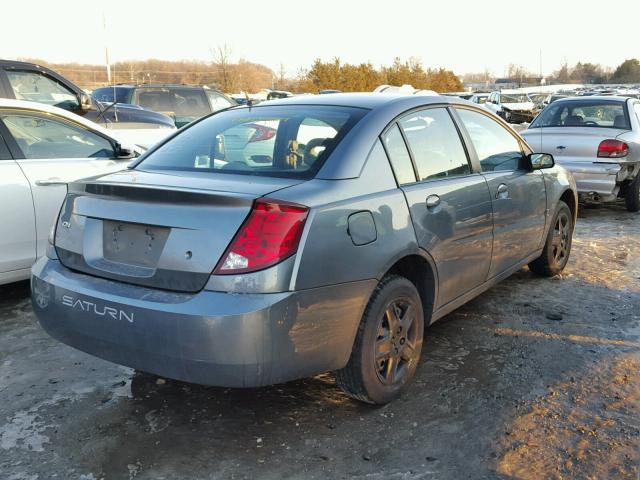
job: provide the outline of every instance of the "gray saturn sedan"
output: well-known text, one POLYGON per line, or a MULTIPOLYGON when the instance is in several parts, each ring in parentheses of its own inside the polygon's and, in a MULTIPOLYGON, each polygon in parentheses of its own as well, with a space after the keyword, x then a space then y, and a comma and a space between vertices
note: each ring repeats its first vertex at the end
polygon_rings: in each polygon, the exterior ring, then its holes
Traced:
POLYGON ((143 155, 126 171, 71 183, 45 255, 33 268, 32 284, 34 309, 43 328, 60 341, 98 357, 169 378, 215 386, 257 387, 336 370, 337 382, 349 396, 381 405, 399 396, 410 384, 421 358, 424 328, 527 264, 535 274, 550 276, 560 273, 568 261, 578 198, 572 176, 545 154, 535 153, 506 123, 474 104, 452 97, 369 94, 326 95, 278 100, 255 106, 236 107, 195 121, 143 155))

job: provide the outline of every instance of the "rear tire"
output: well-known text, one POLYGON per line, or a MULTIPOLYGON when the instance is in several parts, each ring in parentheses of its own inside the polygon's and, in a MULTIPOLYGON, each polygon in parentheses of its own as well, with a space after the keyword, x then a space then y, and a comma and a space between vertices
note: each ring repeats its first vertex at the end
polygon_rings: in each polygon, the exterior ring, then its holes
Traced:
POLYGON ((629 212, 636 212, 640 211, 640 173, 639 171, 633 181, 626 186, 625 193, 625 203, 626 207, 629 212))
POLYGON ((573 215, 567 204, 562 201, 559 201, 541 256, 529 264, 529 269, 537 275, 551 277, 560 273, 565 267, 568 261, 571 249, 573 230, 573 215))
POLYGON ((422 347, 424 327, 424 316, 420 296, 414 284, 404 277, 393 275, 386 277, 378 284, 371 297, 359 326, 349 362, 344 368, 336 372, 337 385, 350 397, 371 404, 385 404, 399 397, 409 386, 415 375, 419 361, 422 347))

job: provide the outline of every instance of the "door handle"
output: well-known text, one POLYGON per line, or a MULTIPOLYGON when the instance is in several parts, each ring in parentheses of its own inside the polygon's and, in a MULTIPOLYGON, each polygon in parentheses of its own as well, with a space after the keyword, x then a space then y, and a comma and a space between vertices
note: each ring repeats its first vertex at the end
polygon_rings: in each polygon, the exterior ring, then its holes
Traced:
POLYGON ((440 203, 440 198, 439 196, 434 194, 435 195, 429 195, 426 200, 426 205, 428 210, 432 210, 436 208, 440 203))
POLYGON ((508 196, 508 186, 505 184, 500 184, 497 189, 497 191, 495 197, 496 199, 503 198, 507 198, 508 196))
POLYGON ((566 148, 566 146, 560 145, 556 147, 556 149, 561 150, 567 149, 566 148))
POLYGON ((54 177, 55 178, 51 178, 40 180, 36 180, 35 184, 38 186, 50 186, 63 185, 67 185, 68 182, 61 180, 60 178, 54 177))

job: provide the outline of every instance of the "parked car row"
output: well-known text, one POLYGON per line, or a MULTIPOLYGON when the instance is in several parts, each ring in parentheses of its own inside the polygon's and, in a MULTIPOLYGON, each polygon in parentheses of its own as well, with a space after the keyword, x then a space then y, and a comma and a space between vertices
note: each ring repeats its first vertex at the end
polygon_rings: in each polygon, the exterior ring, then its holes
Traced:
POLYGON ((213 90, 179 85, 119 85, 96 90, 93 98, 76 91, 76 102, 115 113, 109 131, 78 115, 72 100, 42 89, 41 79, 18 84, 12 95, 51 103, 0 99, 0 211, 11 234, 0 240, 0 283, 25 278, 31 265, 34 310, 43 328, 60 341, 107 360, 174 379, 217 386, 256 387, 336 370, 338 383, 351 398, 382 405, 400 396, 411 383, 421 356, 424 328, 526 265, 536 274, 553 277, 568 263, 579 201, 625 200, 628 210, 640 210, 640 101, 629 97, 587 96, 558 99, 547 105, 520 137, 506 122, 531 121, 535 107, 530 97, 515 90, 471 95, 468 101, 404 87, 380 86, 375 93, 325 95, 277 98, 244 107, 213 90), (119 137, 117 109, 145 111, 153 106, 181 128, 145 151, 119 137))
POLYGON ((107 129, 126 131, 125 135, 136 144, 147 147, 164 138, 175 130, 175 126, 171 118, 160 113, 132 105, 116 104, 102 104, 94 99, 72 82, 46 67, 26 62, 0 60, 0 98, 30 101, 61 108, 94 122, 107 129))

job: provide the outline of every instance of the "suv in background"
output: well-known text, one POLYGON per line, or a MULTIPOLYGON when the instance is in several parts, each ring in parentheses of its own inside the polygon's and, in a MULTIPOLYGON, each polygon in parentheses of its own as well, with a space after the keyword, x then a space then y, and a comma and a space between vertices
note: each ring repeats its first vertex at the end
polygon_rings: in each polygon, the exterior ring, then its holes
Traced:
POLYGON ((172 118, 175 124, 179 128, 208 114, 234 106, 239 105, 236 101, 217 90, 206 87, 181 85, 172 85, 159 84, 155 85, 118 85, 99 88, 93 91, 92 95, 94 99, 100 102, 111 103, 115 101, 119 103, 136 105, 153 111, 162 113, 172 118))
POLYGON ((104 105, 96 101, 79 87, 69 80, 50 69, 33 63, 4 60, 0 60, 0 98, 23 100, 36 102, 65 109, 110 129, 164 129, 153 136, 158 138, 166 136, 174 127, 172 120, 165 115, 130 105, 104 105))

